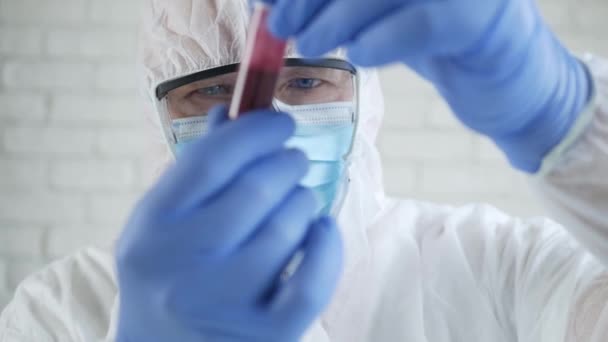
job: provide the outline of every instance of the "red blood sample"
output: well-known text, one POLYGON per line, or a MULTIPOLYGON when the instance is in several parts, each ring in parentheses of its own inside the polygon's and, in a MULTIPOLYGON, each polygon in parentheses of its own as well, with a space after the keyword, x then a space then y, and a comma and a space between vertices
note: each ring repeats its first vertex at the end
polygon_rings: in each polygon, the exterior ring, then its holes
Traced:
POLYGON ((267 21, 270 9, 265 5, 257 2, 252 18, 249 30, 249 35, 243 61, 241 63, 234 94, 231 105, 229 115, 231 119, 236 119, 239 115, 252 110, 269 108, 271 107, 276 85, 280 71, 284 63, 284 58, 287 42, 274 37, 268 30, 267 21))

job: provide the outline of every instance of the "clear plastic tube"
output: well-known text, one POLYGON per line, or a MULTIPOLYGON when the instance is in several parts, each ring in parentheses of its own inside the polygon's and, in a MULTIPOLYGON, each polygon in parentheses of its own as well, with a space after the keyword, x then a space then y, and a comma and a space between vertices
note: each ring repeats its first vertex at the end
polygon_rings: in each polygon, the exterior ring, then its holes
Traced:
POLYGON ((234 94, 231 104, 229 113, 230 119, 236 119, 244 112, 271 107, 276 85, 280 71, 284 63, 284 58, 287 42, 274 37, 268 30, 267 21, 269 10, 268 6, 258 2, 255 6, 249 29, 249 35, 243 60, 240 67, 234 94))

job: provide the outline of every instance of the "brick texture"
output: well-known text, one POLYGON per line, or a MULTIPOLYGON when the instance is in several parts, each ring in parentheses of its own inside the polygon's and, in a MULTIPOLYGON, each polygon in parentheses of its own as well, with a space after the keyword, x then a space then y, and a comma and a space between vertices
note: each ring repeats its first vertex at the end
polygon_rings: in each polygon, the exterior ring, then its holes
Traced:
MULTIPOLYGON (((146 124, 137 106, 134 61, 139 0, 0 0, 0 310, 10 298, 15 287, 27 274, 84 245, 112 245, 131 208, 145 188, 149 168, 145 158, 148 145, 144 135, 146 124)), ((387 103, 387 111, 379 142, 384 163, 386 188, 391 195, 458 204, 473 202, 489 202, 516 215, 543 215, 543 211, 530 194, 523 177, 510 169, 506 161, 492 143, 463 129, 431 86, 403 67, 395 66, 381 72, 387 103)), ((604 0, 541 0, 541 6, 551 25, 573 51, 579 53, 588 51, 608 56, 608 2, 604 0)))

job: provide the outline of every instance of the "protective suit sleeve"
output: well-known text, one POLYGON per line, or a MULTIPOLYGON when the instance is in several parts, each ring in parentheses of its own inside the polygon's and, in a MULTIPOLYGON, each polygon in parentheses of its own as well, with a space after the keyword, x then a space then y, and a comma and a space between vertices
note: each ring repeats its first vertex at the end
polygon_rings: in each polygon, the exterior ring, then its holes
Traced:
MULTIPOLYGON (((532 186, 547 205, 559 225, 550 220, 522 221, 483 209, 460 218, 452 216, 444 225, 456 227, 459 250, 465 253, 469 271, 475 279, 470 287, 484 293, 490 304, 485 316, 495 317, 496 324, 505 334, 503 341, 515 341, 599 342, 608 340, 608 243, 608 62, 599 58, 587 56, 584 61, 594 81, 592 100, 562 142, 544 159, 542 168, 531 180, 532 186)), ((435 284, 433 288, 439 288, 454 278, 445 278, 435 284)), ((440 260, 458 259, 451 255, 444 255, 440 260)), ((432 248, 428 254, 437 254, 438 249, 432 248)), ((474 321, 484 320, 479 316, 475 316, 474 321)))
MULTIPOLYGON (((594 98, 588 107, 582 114, 566 138, 545 158, 541 170, 532 180, 532 185, 554 217, 590 252, 602 263, 604 267, 608 267, 608 61, 592 56, 586 56, 585 61, 594 79, 594 98)), ((598 276, 577 299, 572 311, 567 341, 577 342, 582 341, 589 342, 604 341, 608 338, 608 276, 598 276)))
POLYGON ((113 261, 106 249, 85 248, 70 256, 57 261, 30 276, 19 285, 12 300, 2 312, 0 316, 0 342, 49 342, 60 341, 64 342, 89 341, 111 341, 113 334, 112 313, 117 291, 113 273, 113 261))
POLYGON ((561 223, 606 266, 608 266, 608 61, 595 57, 589 56, 585 58, 589 69, 594 77, 594 98, 564 141, 546 157, 541 170, 532 180, 533 186, 557 220, 561 223))
MULTIPOLYGON (((432 294, 425 297, 427 314, 425 335, 429 341, 442 341, 446 340, 473 341, 564 342, 572 321, 576 316, 571 313, 576 309, 576 302, 606 271, 602 265, 573 239, 561 225, 547 218, 520 219, 506 214, 488 205, 470 205, 450 212, 441 224, 421 227, 419 240, 423 266, 426 274, 423 292, 432 294)), ((589 342, 589 340, 571 340, 577 342, 589 342)))

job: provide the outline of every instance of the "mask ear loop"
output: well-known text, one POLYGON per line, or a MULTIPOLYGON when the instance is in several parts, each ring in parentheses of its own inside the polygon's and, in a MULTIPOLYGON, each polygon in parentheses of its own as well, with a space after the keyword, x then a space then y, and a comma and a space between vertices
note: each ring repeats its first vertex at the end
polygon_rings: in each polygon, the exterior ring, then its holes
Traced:
POLYGON ((355 141, 359 130, 360 106, 359 94, 360 84, 360 78, 357 72, 354 76, 353 80, 355 104, 355 109, 353 113, 353 120, 354 128, 349 151, 343 156, 344 166, 344 170, 339 188, 336 194, 336 199, 330 211, 332 216, 337 217, 342 208, 351 184, 350 170, 352 163, 352 157, 355 151, 355 141))

